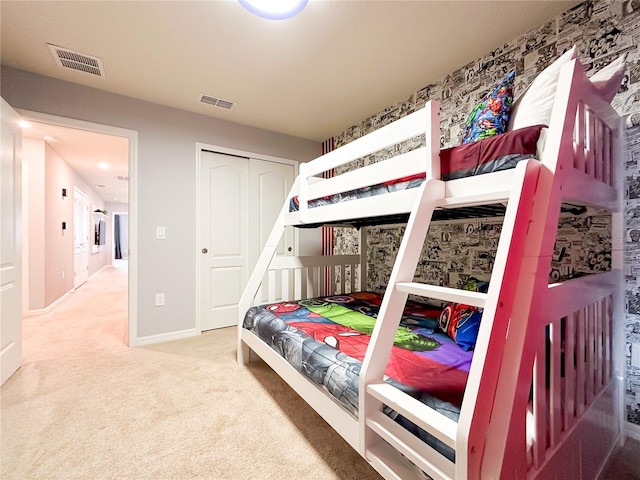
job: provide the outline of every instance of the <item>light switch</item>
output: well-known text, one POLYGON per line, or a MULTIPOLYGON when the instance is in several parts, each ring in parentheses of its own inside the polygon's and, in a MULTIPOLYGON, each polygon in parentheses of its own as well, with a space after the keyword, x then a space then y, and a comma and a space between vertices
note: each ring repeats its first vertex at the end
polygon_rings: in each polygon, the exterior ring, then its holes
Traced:
POLYGON ((163 226, 157 226, 156 229, 156 238, 159 239, 165 239, 166 237, 166 228, 163 226))

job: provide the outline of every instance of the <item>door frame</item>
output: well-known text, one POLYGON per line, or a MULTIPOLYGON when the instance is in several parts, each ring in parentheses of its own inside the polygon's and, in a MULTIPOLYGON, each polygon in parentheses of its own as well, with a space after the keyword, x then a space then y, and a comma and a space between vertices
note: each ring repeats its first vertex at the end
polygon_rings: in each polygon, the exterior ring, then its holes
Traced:
MULTIPOLYGON (((201 156, 203 151, 230 155, 292 165, 294 168, 294 181, 299 172, 298 167, 300 162, 294 160, 226 147, 200 142, 196 142, 196 174, 195 183, 196 205, 196 242, 198 242, 194 251, 194 257, 196 269, 196 289, 195 294, 196 310, 196 318, 195 329, 198 335, 202 333, 201 326, 202 311, 201 306, 201 281, 200 242, 202 229, 200 200, 201 196, 201 167, 202 163, 201 156)), ((299 232, 294 228, 294 239, 295 251, 299 252, 299 232)))
POLYGON ((125 342, 129 346, 135 346, 137 338, 137 307, 138 273, 138 233, 137 229, 138 207, 138 132, 134 130, 54 115, 22 109, 15 109, 23 120, 44 123, 93 132, 128 138, 129 182, 128 192, 129 230, 129 241, 130 251, 128 267, 128 325, 125 342))

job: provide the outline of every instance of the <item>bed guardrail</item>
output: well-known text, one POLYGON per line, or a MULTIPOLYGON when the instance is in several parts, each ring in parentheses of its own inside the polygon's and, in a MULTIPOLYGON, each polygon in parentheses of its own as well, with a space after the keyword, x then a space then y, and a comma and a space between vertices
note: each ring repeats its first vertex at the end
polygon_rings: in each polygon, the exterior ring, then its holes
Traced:
POLYGON ((298 194, 300 219, 304 222, 308 222, 308 201, 315 199, 393 180, 418 173, 426 172, 427 178, 440 179, 439 142, 439 103, 433 100, 426 103, 425 107, 398 120, 349 143, 310 162, 300 164, 300 181, 298 194), (384 161, 325 179, 321 178, 322 174, 404 141, 420 135, 426 135, 426 146, 395 157, 393 162, 384 161))
POLYGON ((334 256, 286 256, 273 258, 265 274, 254 303, 272 303, 278 301, 316 297, 326 295, 346 294, 360 289, 359 284, 360 275, 358 271, 361 259, 360 255, 338 255, 334 256), (328 284, 329 290, 325 289, 328 284))

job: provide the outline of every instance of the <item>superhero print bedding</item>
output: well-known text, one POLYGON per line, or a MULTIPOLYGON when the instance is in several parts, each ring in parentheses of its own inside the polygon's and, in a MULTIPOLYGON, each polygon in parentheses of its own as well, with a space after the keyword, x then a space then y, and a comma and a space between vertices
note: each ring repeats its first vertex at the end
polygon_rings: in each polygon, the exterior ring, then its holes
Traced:
MULTIPOLYGON (((354 414, 358 408, 358 381, 360 366, 367 348, 382 298, 378 293, 360 292, 347 295, 325 297, 251 307, 245 316, 244 327, 252 331, 308 378, 326 389, 354 414)), ((459 345, 446 333, 440 329, 442 308, 408 300, 400 323, 386 370, 387 381, 418 398, 431 396, 446 404, 445 409, 457 411, 461 403, 472 358, 472 351, 459 345)), ((447 316, 447 326, 453 331, 452 320, 447 316)))

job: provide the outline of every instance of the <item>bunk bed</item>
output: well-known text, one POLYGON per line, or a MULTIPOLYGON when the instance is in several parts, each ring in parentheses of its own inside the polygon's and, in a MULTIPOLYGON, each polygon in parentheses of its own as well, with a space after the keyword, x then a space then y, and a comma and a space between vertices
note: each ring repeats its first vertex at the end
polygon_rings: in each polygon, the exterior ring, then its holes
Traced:
MULTIPOLYGON (((541 478, 596 478, 612 451, 623 441, 621 334, 622 302, 621 177, 621 119, 588 79, 578 59, 572 59, 560 66, 545 137, 540 139, 541 128, 528 129, 527 146, 513 163, 495 171, 445 164, 453 152, 440 150, 439 109, 437 101, 428 102, 425 107, 300 167, 300 173, 259 258, 239 304, 238 361, 245 364, 256 353, 385 478, 541 478), (504 219, 491 278, 485 288, 463 289, 415 282, 414 277, 430 223, 441 214, 484 215, 486 207, 499 209, 504 219), (561 207, 566 202, 605 209, 612 216, 611 270, 550 285, 549 274, 561 207), (278 249, 285 228, 328 225, 356 226, 360 236, 360 255, 290 257, 278 249), (366 293, 366 225, 407 222, 385 294, 366 293), (457 350, 457 364, 436 367, 426 383, 401 374, 394 366, 404 358, 397 352, 403 336, 422 345, 408 350, 429 350, 429 341, 457 350), (482 316, 472 350, 433 328, 433 335, 424 334, 426 324, 443 321, 442 309, 462 307, 482 316), (418 135, 425 136, 424 147, 326 179, 321 174, 418 135), (352 303, 365 325, 339 321, 333 326, 323 316, 325 310, 349 308, 352 303), (363 335, 366 339, 346 352, 334 349, 338 335, 363 335), (326 331, 303 333, 295 326, 316 322, 326 331), (381 194, 351 195, 361 189, 371 190, 371 186, 383 186, 381 194), (319 363, 309 359, 314 351, 321 355, 319 363), (456 390, 438 388, 438 379, 456 390), (315 201, 345 196, 347 201, 315 201)), ((420 363, 417 373, 428 370, 420 363)))

